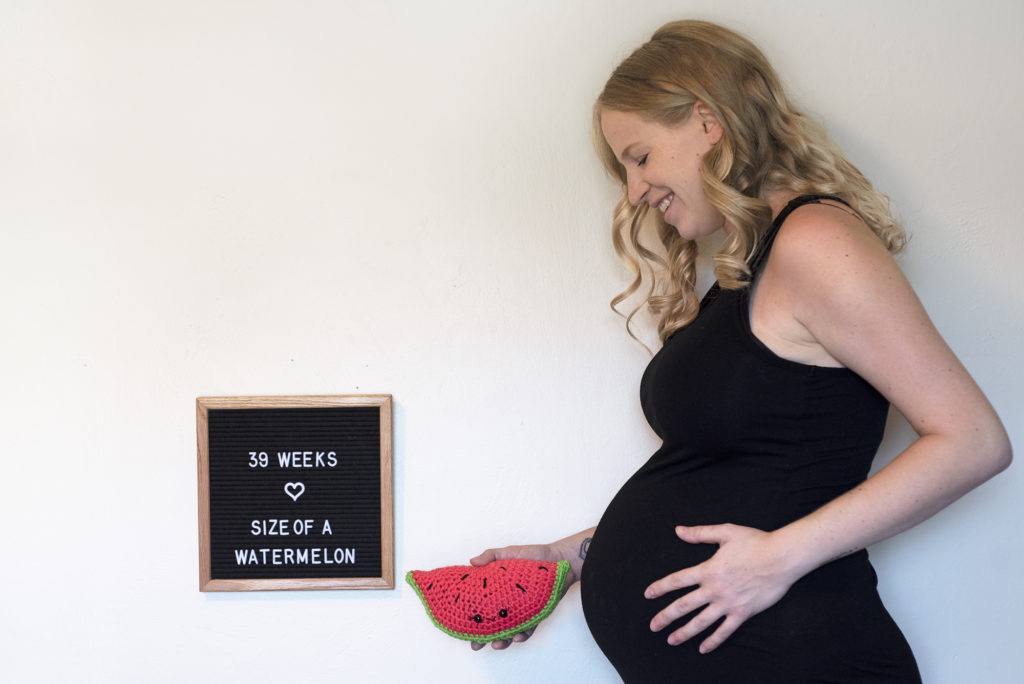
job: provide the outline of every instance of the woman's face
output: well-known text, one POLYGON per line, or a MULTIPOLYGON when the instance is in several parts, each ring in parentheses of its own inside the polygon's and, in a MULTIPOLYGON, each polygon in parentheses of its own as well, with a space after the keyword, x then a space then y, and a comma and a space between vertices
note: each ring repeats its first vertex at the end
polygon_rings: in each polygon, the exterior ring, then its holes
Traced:
POLYGON ((644 201, 662 213, 666 222, 676 228, 683 238, 694 239, 711 234, 724 226, 724 216, 706 200, 699 169, 703 155, 721 138, 721 128, 714 116, 701 115, 702 104, 698 102, 686 122, 674 125, 666 125, 646 119, 635 113, 607 110, 601 114, 601 127, 605 140, 625 170, 628 201, 635 206, 644 201))

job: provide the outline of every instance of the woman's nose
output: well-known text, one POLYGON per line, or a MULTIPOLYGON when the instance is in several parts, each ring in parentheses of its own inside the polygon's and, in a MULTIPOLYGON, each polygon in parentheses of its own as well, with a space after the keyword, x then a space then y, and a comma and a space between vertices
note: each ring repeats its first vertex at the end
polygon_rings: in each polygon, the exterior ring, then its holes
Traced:
POLYGON ((627 174, 627 198, 631 205, 636 206, 644 200, 649 189, 649 185, 642 180, 638 178, 633 174, 627 174))

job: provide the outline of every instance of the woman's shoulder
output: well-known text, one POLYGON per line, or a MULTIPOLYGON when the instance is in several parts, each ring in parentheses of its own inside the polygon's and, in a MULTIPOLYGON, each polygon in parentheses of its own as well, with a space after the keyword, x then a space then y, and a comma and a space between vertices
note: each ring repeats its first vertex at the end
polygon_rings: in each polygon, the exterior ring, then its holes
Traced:
POLYGON ((848 205, 835 200, 824 199, 814 202, 803 204, 792 210, 779 227, 771 251, 771 260, 788 279, 801 288, 823 280, 832 281, 843 278, 861 279, 896 267, 893 258, 880 239, 848 205))
POLYGON ((839 202, 823 200, 819 203, 802 204, 783 217, 759 279, 751 317, 752 329, 764 340, 775 340, 776 352, 784 356, 816 365, 857 365, 857 359, 845 345, 861 335, 869 318, 891 315, 873 304, 896 292, 909 293, 909 287, 883 243, 849 207, 839 202))

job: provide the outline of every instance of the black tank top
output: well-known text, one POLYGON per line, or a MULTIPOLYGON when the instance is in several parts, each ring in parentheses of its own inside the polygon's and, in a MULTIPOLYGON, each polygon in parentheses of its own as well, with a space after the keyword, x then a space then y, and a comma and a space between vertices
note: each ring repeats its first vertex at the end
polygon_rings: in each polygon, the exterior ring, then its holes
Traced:
MULTIPOLYGON (((727 290, 715 285, 706 295, 696 319, 670 336, 644 372, 640 390, 643 413, 664 444, 623 486, 602 516, 583 567, 581 590, 586 619, 594 637, 625 681, 649 684, 659 682, 789 684, 800 682, 920 682, 911 651, 877 596, 875 575, 864 550, 824 566, 798 581, 778 604, 747 621, 716 651, 701 656, 696 649, 712 630, 677 647, 666 645, 667 635, 683 621, 654 635, 647 627, 654 614, 681 594, 648 601, 642 593, 652 581, 710 558, 716 546, 684 544, 675 535, 674 526, 731 523, 772 531, 806 515, 865 480, 883 433, 889 402, 850 369, 813 366, 780 358, 750 331, 750 289, 727 290)), ((756 278, 786 217, 801 205, 835 197, 811 195, 796 198, 778 215, 749 265, 756 278)))

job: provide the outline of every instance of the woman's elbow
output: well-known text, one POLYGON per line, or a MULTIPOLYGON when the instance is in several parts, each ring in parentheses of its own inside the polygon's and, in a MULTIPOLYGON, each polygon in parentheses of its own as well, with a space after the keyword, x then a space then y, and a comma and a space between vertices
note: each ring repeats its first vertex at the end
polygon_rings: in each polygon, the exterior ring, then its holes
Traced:
POLYGON ((1013 460, 1012 447, 1008 437, 1004 432, 1002 441, 996 457, 996 462, 997 468, 993 474, 1000 472, 1009 467, 1013 460))
POLYGON ((995 417, 993 426, 987 431, 987 439, 983 440, 983 460, 986 466, 987 473, 984 479, 988 479, 1009 467, 1013 460, 1012 447, 1007 433, 1001 422, 995 417))

